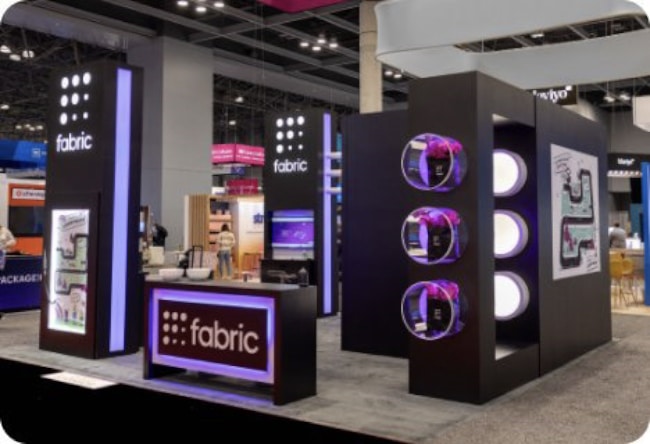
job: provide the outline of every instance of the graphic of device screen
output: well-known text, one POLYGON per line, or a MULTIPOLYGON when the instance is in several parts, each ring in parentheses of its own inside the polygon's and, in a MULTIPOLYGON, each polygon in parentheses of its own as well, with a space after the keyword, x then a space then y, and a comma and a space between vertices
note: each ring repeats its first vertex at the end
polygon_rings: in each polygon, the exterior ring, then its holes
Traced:
POLYGON ((314 226, 314 215, 312 210, 281 210, 272 212, 271 219, 271 244, 274 259, 313 259, 314 255, 314 243, 315 239, 314 226))

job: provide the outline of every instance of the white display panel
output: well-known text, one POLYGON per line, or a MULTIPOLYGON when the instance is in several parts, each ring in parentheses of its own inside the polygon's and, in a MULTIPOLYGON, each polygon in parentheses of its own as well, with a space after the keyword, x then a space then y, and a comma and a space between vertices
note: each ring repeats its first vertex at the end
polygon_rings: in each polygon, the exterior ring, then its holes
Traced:
POLYGON ((88 257, 90 209, 75 209, 73 210, 52 210, 51 236, 48 293, 48 329, 84 335, 86 331, 87 313, 88 257))
POLYGON ((493 156, 493 184, 495 196, 499 197, 512 196, 521 190, 527 179, 527 168, 525 163, 519 155, 510 151, 502 149, 495 149, 493 156))
POLYGON ((528 287, 520 276, 511 272, 497 272, 495 275, 494 286, 495 308, 495 318, 500 321, 510 320, 522 314, 528 306, 530 297, 528 287))
POLYGON ((494 216, 494 253, 496 258, 506 258, 514 256, 518 254, 524 249, 527 244, 529 235, 527 225, 521 216, 511 211, 501 210, 496 210, 494 216))

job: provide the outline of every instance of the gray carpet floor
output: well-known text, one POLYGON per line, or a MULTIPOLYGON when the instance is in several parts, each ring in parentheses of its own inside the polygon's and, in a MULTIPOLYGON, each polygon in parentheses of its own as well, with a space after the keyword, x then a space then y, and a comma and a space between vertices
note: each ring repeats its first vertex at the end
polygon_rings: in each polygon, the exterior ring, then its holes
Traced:
POLYGON ((318 320, 318 395, 283 406, 274 406, 267 395, 257 394, 244 387, 238 389, 190 375, 152 380, 142 379, 142 354, 138 354, 94 361, 38 350, 38 312, 8 314, 0 323, 0 357, 106 379, 123 384, 220 403, 235 405, 274 415, 285 416, 411 443, 629 443, 639 438, 650 422, 650 317, 613 314, 614 340, 545 376, 484 405, 478 406, 412 395, 407 392, 407 360, 340 351, 340 318, 332 317, 318 320))

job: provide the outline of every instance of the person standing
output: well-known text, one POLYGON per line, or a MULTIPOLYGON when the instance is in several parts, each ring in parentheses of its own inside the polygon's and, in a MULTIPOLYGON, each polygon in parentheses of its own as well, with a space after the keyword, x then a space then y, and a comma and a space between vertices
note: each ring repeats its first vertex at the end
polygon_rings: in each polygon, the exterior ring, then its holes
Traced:
POLYGON ((626 248, 626 242, 627 234, 625 230, 621 228, 619 223, 615 223, 613 228, 609 232, 609 238, 610 248, 617 248, 622 249, 626 248))
POLYGON ((235 236, 230 230, 228 224, 223 224, 219 233, 218 233, 216 238, 218 263, 219 273, 221 277, 231 279, 232 277, 232 268, 231 264, 232 254, 232 249, 236 242, 235 236), (225 268, 227 275, 223 273, 225 268))

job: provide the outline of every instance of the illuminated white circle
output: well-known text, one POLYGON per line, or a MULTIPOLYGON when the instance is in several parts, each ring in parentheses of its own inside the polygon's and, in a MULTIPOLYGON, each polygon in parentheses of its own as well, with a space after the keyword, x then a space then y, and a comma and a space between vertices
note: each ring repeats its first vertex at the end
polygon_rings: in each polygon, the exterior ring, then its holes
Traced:
POLYGON ((302 137, 304 133, 302 132, 304 131, 299 131, 298 134, 299 137, 302 137))
POLYGON ((290 141, 291 140, 294 138, 294 131, 290 130, 287 133, 287 137, 290 141))
POLYGON ((89 100, 89 94, 87 93, 85 94, 84 95, 84 100, 87 101, 89 100))
POLYGON ((289 117, 288 119, 287 117, 286 123, 287 121, 287 126, 292 127, 294 125, 294 121, 295 122, 293 117, 289 117))
POLYGON ((79 102, 80 98, 78 94, 77 93, 73 93, 71 97, 71 101, 72 105, 77 105, 79 102))
POLYGON ((504 196, 511 196, 519 192, 525 183, 527 178, 527 170, 526 165, 521 156, 513 152, 502 149, 495 149, 493 155, 493 184, 495 196, 503 197, 504 196))
POLYGON ((278 131, 276 134, 276 138, 278 141, 282 141, 284 138, 284 133, 282 131, 278 131))
POLYGON ((168 345, 170 341, 170 338, 168 336, 164 336, 163 339, 163 343, 164 345, 168 345))
POLYGON ((66 125, 68 121, 68 117, 67 113, 62 113, 60 116, 60 117, 59 121, 61 125, 66 125))
POLYGON ((292 145, 289 145, 288 148, 289 151, 292 151, 293 147, 292 145))
POLYGON ((172 327, 172 333, 177 333, 178 331, 178 326, 177 324, 173 324, 172 327))
POLYGON ((61 86, 64 90, 68 88, 70 82, 68 77, 63 77, 61 80, 61 86))
POLYGON ((68 105, 69 101, 68 96, 66 95, 62 95, 60 100, 60 104, 62 107, 66 107, 68 105))
POLYGON ((89 114, 88 112, 84 112, 83 115, 83 119, 86 120, 89 118, 89 114))
POLYGON ((305 119, 304 116, 298 116, 297 119, 297 124, 301 126, 305 123, 305 119))
POLYGON ((163 330, 164 332, 168 332, 170 328, 169 324, 165 323, 164 325, 163 323, 163 330))
POLYGON ((172 320, 174 321, 178 320, 178 314, 179 316, 178 312, 172 312, 172 320))
POLYGON ((496 258, 505 258, 514 256, 520 253, 525 247, 528 241, 529 234, 527 225, 521 216, 511 211, 501 210, 496 210, 494 216, 494 253, 496 258))
POLYGON ((88 72, 87 72, 83 74, 83 83, 84 85, 88 85, 91 83, 92 77, 90 73, 88 72))
POLYGON ((304 146, 301 144, 299 144, 298 147, 299 150, 303 150, 304 146))
POLYGON ((282 128, 284 125, 284 120, 280 118, 276 120, 276 125, 278 128, 282 128))
POLYGON ((182 313, 180 317, 180 319, 183 323, 184 322, 186 321, 188 317, 187 313, 182 313))
POLYGON ((278 144, 276 147, 276 151, 279 155, 280 154, 284 152, 284 146, 282 144, 278 144))
POLYGON ((163 317, 165 320, 169 319, 170 315, 169 311, 164 311, 163 313, 163 317))
POLYGON ((78 116, 76 113, 72 115, 72 119, 73 121, 77 121, 78 117, 78 116))
POLYGON ((501 321, 510 320, 522 314, 526 310, 530 299, 528 286, 520 276, 511 272, 497 272, 495 275, 494 288, 495 310, 495 318, 501 321))
POLYGON ((75 87, 79 86, 81 80, 79 75, 74 75, 72 78, 72 86, 75 87))

